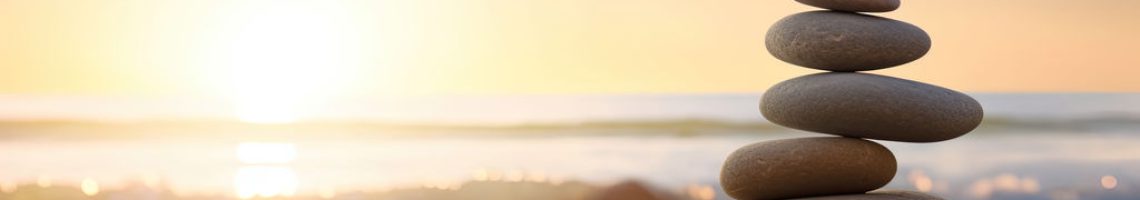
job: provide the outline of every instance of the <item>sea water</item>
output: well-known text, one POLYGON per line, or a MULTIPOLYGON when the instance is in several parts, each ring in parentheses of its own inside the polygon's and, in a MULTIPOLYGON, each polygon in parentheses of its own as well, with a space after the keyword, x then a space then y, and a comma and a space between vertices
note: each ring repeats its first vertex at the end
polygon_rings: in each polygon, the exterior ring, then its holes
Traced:
MULTIPOLYGON (((276 138, 271 131, 254 137, 224 137, 247 133, 194 133, 198 129, 179 126, 172 130, 113 128, 107 130, 146 132, 128 137, 97 136, 115 134, 92 129, 45 126, 6 125, 0 132, 0 184, 81 185, 83 180, 98 180, 106 189, 136 183, 167 188, 178 194, 219 194, 232 195, 272 193, 318 194, 325 190, 350 191, 371 191, 405 187, 455 187, 462 182, 488 180, 557 182, 578 181, 605 185, 628 179, 641 180, 657 188, 679 192, 694 187, 718 188, 719 169, 725 157, 734 149, 758 141, 822 135, 774 127, 752 129, 688 128, 623 126, 617 127, 567 126, 535 129, 510 129, 519 124, 654 121, 685 119, 765 124, 756 111, 758 94, 725 95, 476 97, 405 100, 390 100, 369 106, 358 105, 356 119, 418 122, 429 121, 471 124, 492 124, 497 127, 473 130, 442 129, 419 135, 422 131, 351 129, 352 134, 342 134, 347 129, 307 130, 276 138)), ((975 132, 954 140, 936 143, 881 142, 894 152, 899 162, 898 174, 887 188, 927 191, 952 199, 1135 199, 1140 196, 1140 107, 1140 94, 977 94, 987 111, 987 122, 975 132)), ((728 199, 722 193, 716 199, 728 199)))

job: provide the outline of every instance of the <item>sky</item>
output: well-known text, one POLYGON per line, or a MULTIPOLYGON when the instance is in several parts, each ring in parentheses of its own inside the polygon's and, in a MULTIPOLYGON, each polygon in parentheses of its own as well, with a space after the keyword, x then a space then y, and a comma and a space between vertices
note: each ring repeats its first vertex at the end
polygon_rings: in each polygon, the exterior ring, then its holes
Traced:
MULTIPOLYGON (((782 63, 765 52, 763 38, 770 25, 784 16, 817 9, 788 0, 730 0, 708 1, 676 0, 597 0, 551 1, 518 0, 320 1, 292 0, 113 0, 91 1, 51 0, 1 0, 0 13, 0 95, 175 96, 234 97, 260 103, 262 98, 286 98, 298 96, 365 96, 383 94, 618 94, 641 93, 732 93, 761 92, 777 82, 817 71, 782 63)), ((908 22, 924 28, 932 37, 934 47, 925 57, 911 64, 873 72, 930 83, 967 92, 1140 92, 1140 23, 1140 0, 957 0, 953 1, 905 1, 898 12, 875 14, 908 22)))

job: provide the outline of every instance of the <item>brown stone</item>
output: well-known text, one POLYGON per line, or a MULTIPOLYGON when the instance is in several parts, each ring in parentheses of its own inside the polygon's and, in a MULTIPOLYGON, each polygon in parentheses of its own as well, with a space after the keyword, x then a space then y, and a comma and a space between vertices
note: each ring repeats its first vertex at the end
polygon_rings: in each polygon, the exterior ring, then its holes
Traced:
POLYGON ((846 72, 876 70, 897 66, 919 59, 927 53, 931 47, 931 40, 925 31, 908 23, 885 18, 848 12, 828 11, 816 11, 796 14, 783 18, 770 28, 766 36, 766 48, 776 58, 789 63, 809 68, 832 71, 846 72))
POLYGON ((834 10, 856 12, 888 12, 893 11, 899 8, 901 3, 900 0, 795 0, 798 2, 812 6, 825 9, 834 10))
POLYGON ((819 197, 803 198, 795 200, 944 200, 943 198, 923 193, 910 191, 888 190, 883 190, 879 191, 874 191, 866 194, 844 195, 819 197))
POLYGON ((789 128, 850 137, 907 142, 934 142, 947 140, 959 137, 975 129, 982 122, 983 112, 981 105, 975 100, 965 94, 933 85, 885 76, 862 73, 843 73, 833 72, 808 75, 784 81, 772 87, 763 95, 760 105, 761 114, 770 121, 789 128))
POLYGON ((745 200, 768 200, 849 194, 858 194, 877 189, 887 184, 896 174, 896 160, 892 153, 882 145, 862 139, 834 137, 816 137, 768 141, 753 144, 740 148, 731 154, 724 165, 720 177, 722 186, 728 195, 736 199, 745 200))

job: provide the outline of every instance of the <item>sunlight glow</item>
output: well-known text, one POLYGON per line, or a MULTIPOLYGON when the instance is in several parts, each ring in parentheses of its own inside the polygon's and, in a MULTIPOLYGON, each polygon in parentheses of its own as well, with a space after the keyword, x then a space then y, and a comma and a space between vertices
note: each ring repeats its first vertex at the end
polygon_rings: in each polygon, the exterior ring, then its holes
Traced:
POLYGON ((526 179, 525 181, 543 183, 547 181, 547 177, 546 173, 542 172, 531 172, 527 174, 526 179))
POLYGON ((933 188, 933 181, 924 171, 915 169, 910 172, 907 177, 909 182, 914 185, 915 189, 921 192, 930 192, 933 188))
POLYGON ((288 168, 281 167, 257 166, 241 167, 235 177, 235 185, 237 192, 237 196, 242 199, 248 199, 256 197, 265 197, 265 198, 282 196, 286 197, 293 196, 297 190, 298 180, 295 172, 288 168))
POLYGON ((250 142, 239 144, 236 151, 237 156, 239 161, 246 164, 282 164, 291 162, 295 160, 297 151, 295 145, 290 143, 259 143, 250 142))
POLYGON ((336 197, 336 192, 335 188, 328 186, 323 186, 318 189, 318 196, 324 199, 331 199, 335 197, 336 197))
POLYGON ((511 182, 522 182, 525 178, 525 173, 521 171, 517 170, 511 170, 506 172, 505 176, 505 180, 511 182))
POLYGON ((1107 176, 1102 176, 1100 180, 1101 186, 1105 189, 1109 189, 1109 190, 1113 189, 1117 187, 1118 182, 1117 177, 1109 175, 1105 175, 1107 176))
POLYGON ((0 192, 5 193, 10 193, 15 192, 18 188, 18 184, 14 181, 8 180, 6 181, 0 182, 0 192))
POLYGON ((1027 177, 1022 179, 1021 184, 1021 190, 1028 193, 1032 194, 1035 193, 1040 192, 1040 184, 1037 180, 1037 179, 1029 177, 1027 177))
POLYGON ((1029 177, 1023 177, 1019 178, 1017 175, 1010 173, 1002 173, 995 177, 989 178, 984 178, 976 181, 970 185, 967 192, 976 198, 983 199, 988 199, 996 192, 1026 194, 1035 194, 1041 191, 1041 186, 1037 178, 1029 177))
POLYGON ((335 93, 359 63, 359 51, 351 24, 338 10, 339 6, 331 1, 299 0, 295 1, 253 1, 249 7, 249 16, 234 16, 242 22, 230 27, 235 30, 218 51, 225 52, 218 64, 227 69, 229 78, 221 86, 229 92, 235 107, 235 114, 240 120, 255 123, 286 123, 296 121, 326 97, 335 93))
POLYGON ((698 200, 711 200, 715 199, 716 191, 712 186, 696 184, 692 184, 686 187, 686 192, 691 199, 698 200))
POLYGON ((472 180, 477 181, 488 181, 489 179, 489 174, 488 170, 484 169, 478 169, 472 173, 472 180))
POLYGON ((153 173, 143 173, 140 178, 144 186, 145 186, 152 189, 163 189, 163 181, 161 176, 157 174, 153 173))
POLYGON ((256 166, 244 166, 238 169, 234 179, 234 184, 238 198, 247 199, 258 197, 277 197, 281 196, 288 197, 294 195, 297 189, 299 181, 295 172, 290 167, 280 165, 293 162, 296 158, 297 151, 295 145, 291 143, 279 143, 248 142, 239 144, 236 150, 238 161, 244 164, 260 164, 256 166), (276 166, 266 166, 267 164, 276 166))
POLYGON ((87 178, 82 181, 80 186, 81 190, 85 195, 89 196, 93 196, 99 193, 100 189, 98 183, 94 180, 90 178, 87 178))
POLYGON ((36 182, 37 186, 44 188, 52 187, 53 182, 52 181, 51 177, 45 176, 42 176, 38 177, 36 182))

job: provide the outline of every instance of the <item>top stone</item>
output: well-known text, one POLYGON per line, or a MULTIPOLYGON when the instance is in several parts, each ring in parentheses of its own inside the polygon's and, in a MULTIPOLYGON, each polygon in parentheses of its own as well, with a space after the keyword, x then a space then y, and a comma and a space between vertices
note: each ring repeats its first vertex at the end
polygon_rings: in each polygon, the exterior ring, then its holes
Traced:
POLYGON ((795 0, 798 2, 812 6, 825 9, 841 11, 858 12, 888 12, 896 10, 901 5, 900 0, 795 0))

